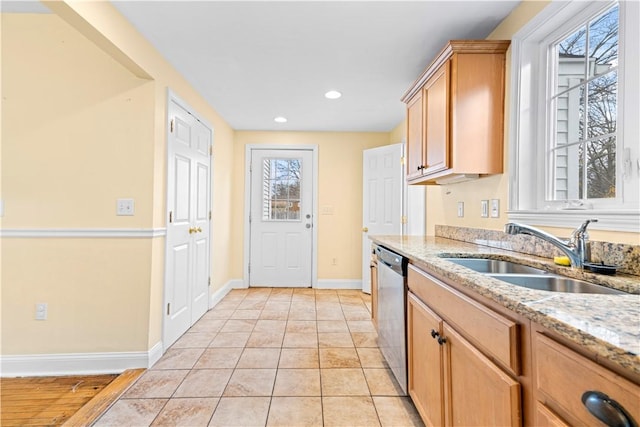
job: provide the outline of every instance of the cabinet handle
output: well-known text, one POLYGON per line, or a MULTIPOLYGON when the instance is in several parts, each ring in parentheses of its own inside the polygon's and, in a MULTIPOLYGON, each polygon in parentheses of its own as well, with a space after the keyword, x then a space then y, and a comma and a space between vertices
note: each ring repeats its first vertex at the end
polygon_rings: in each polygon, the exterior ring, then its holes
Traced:
POLYGON ((447 340, 446 339, 446 338, 439 336, 437 340, 439 345, 441 345, 441 346, 445 344, 447 340))
POLYGON ((440 335, 435 329, 432 329, 430 333, 432 337, 433 339, 434 337, 434 339, 440 335))
POLYGON ((589 412, 595 417, 610 427, 637 427, 637 425, 631 417, 620 404, 603 393, 598 391, 586 391, 582 396, 581 400, 589 412))

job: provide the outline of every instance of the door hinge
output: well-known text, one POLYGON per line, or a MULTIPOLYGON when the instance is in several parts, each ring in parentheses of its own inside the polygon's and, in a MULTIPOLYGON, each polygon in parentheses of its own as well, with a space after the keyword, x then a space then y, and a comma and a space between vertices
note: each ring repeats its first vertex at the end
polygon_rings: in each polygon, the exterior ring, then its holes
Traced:
POLYGON ((170 211, 169 214, 169 223, 172 223, 172 211, 170 211))
POLYGON ((211 145, 210 144, 209 151, 210 156, 214 155, 213 154, 213 146, 211 145))
POLYGON ((212 218, 212 213, 210 210, 208 214, 208 219, 211 220, 212 218))
POLYGON ((174 120, 173 118, 170 122, 170 132, 173 133, 174 129, 174 120))
POLYGON ((250 262, 248 265, 248 273, 250 273, 251 269, 250 262))
POLYGON ((209 276, 208 281, 208 286, 211 286, 211 279, 209 276))
POLYGON ((404 156, 400 158, 401 162, 401 165, 405 165, 405 160, 406 160, 404 156))
POLYGON ((168 303, 167 306, 167 315, 170 315, 170 303, 168 303))
POLYGON ((407 224, 408 221, 407 216, 402 216, 401 219, 401 223, 403 224, 407 224))
POLYGON ((250 212, 249 219, 249 223, 253 222, 252 221, 252 216, 250 212))

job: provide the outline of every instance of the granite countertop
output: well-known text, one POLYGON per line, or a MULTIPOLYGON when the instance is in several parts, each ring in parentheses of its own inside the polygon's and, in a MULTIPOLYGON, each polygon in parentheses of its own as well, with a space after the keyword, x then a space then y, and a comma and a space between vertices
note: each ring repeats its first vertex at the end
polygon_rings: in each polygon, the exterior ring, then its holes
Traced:
POLYGON ((412 264, 437 273, 551 330, 583 347, 590 352, 640 376, 640 277, 628 275, 604 276, 555 265, 550 259, 439 237, 405 236, 369 236, 372 241, 395 251, 409 258, 412 264), (513 285, 471 270, 448 261, 444 257, 479 257, 507 260, 540 268, 559 274, 598 283, 631 293, 621 295, 564 293, 534 290, 513 285))

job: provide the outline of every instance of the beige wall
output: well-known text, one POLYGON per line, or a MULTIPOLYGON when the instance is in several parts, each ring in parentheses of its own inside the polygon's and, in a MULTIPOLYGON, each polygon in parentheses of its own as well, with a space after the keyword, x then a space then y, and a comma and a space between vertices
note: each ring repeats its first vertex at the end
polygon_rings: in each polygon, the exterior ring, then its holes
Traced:
MULTIPOLYGON (((501 230, 507 221, 506 211, 508 207, 508 167, 509 123, 510 119, 508 106, 510 97, 510 60, 511 48, 507 53, 506 86, 504 158, 504 174, 483 178, 473 181, 453 185, 437 186, 428 186, 427 191, 427 234, 433 235, 435 225, 439 224, 501 230), (496 198, 500 200, 500 218, 481 218, 481 200, 490 200, 496 198), (464 202, 465 210, 464 218, 457 218, 457 203, 460 201, 464 202)), ((548 1, 524 1, 490 34, 489 39, 503 39, 510 40, 517 31, 547 5, 548 1)), ((624 233, 590 230, 591 239, 596 240, 637 244, 640 233, 624 233)), ((549 232, 561 235, 568 235, 571 230, 545 227, 549 232)))
POLYGON ((242 216, 244 212, 245 150, 246 144, 318 145, 318 193, 319 215, 316 225, 318 229, 318 279, 361 279, 362 235, 362 152, 366 149, 389 144, 389 133, 305 132, 255 132, 237 131, 235 141, 234 179, 235 186, 233 202, 233 209, 236 214, 232 232, 234 238, 233 273, 235 277, 242 278, 243 250, 242 246, 244 233, 242 216), (333 206, 334 215, 323 215, 320 210, 324 206, 333 206), (332 265, 332 257, 337 259, 336 265, 332 265))
MULTIPOLYGON (((168 86, 214 128, 212 286, 214 292, 230 280, 231 167, 234 149, 233 131, 184 79, 106 2, 58 3, 59 15, 2 14, 2 199, 6 202, 2 229, 149 229, 165 225, 166 170, 166 92, 168 86), (116 198, 135 198, 135 216, 115 216, 116 198), (131 70, 142 69, 148 78, 139 78, 131 70), (136 66, 124 66, 123 55, 136 66)), ((1 306, 2 314, 2 355, 28 354, 145 351, 161 341, 165 243, 163 238, 2 238, 1 306), (34 321, 34 306, 38 302, 49 303, 48 321, 34 321)))

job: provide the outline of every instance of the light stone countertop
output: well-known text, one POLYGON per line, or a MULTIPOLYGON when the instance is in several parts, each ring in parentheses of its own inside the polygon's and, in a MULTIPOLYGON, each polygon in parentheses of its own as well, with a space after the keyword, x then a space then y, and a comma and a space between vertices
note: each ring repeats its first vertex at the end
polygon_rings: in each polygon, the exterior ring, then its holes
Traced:
POLYGON ((557 266, 550 259, 439 237, 407 236, 369 236, 372 241, 397 252, 410 259, 412 264, 419 268, 428 269, 497 303, 532 320, 583 347, 590 352, 640 376, 640 277, 628 275, 607 276, 588 273, 581 270, 557 266), (479 257, 511 261, 545 269, 555 273, 602 284, 633 293, 621 295, 562 293, 528 289, 510 284, 463 267, 443 259, 447 257, 479 257))

